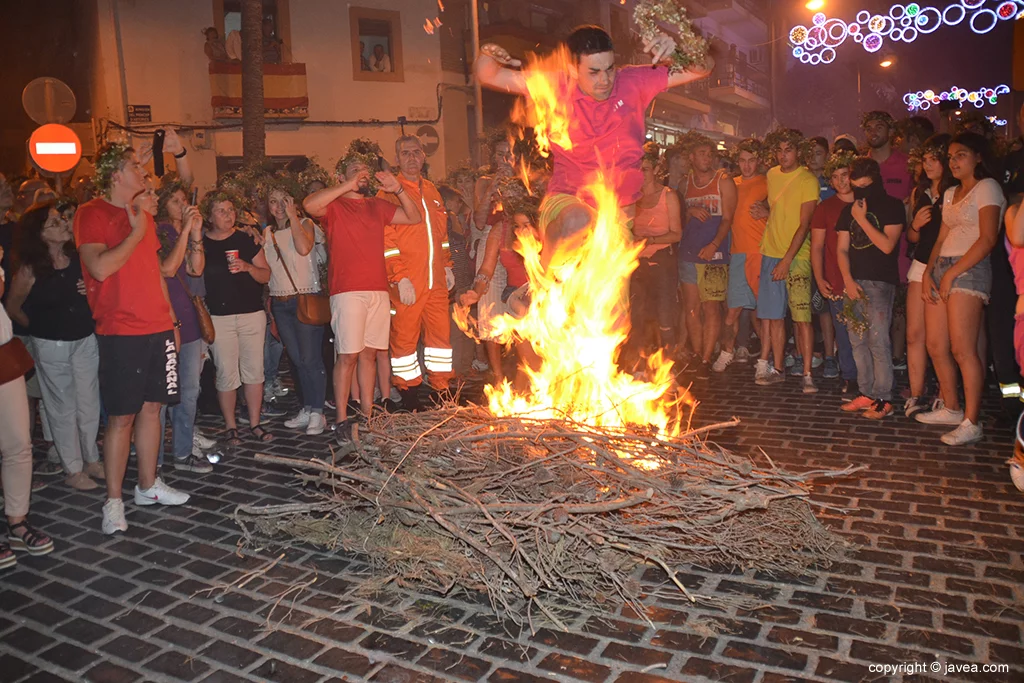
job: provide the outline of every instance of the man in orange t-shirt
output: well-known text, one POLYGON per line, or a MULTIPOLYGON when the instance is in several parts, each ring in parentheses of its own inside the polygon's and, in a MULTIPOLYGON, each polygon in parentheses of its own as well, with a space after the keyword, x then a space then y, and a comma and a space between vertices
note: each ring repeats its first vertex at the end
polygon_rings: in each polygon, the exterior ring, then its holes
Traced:
MULTIPOLYGON (((741 315, 757 316, 753 313, 745 313, 756 309, 761 260, 760 245, 767 224, 767 179, 760 167, 760 143, 755 139, 748 139, 739 143, 737 161, 741 174, 734 179, 737 192, 737 202, 731 229, 731 252, 727 296, 727 312, 721 340, 722 346, 719 356, 711 368, 716 372, 722 372, 735 360, 745 363, 746 357, 736 358, 736 344, 741 315)), ((746 350, 745 339, 741 341, 742 350, 746 350)))
POLYGON ((103 506, 102 530, 107 534, 128 530, 121 493, 134 429, 138 465, 138 484, 133 491, 136 505, 179 505, 188 501, 189 495, 165 485, 157 475, 157 457, 162 436, 159 417, 162 405, 179 403, 178 352, 180 323, 175 318, 157 255, 160 245, 152 215, 131 205, 135 197, 145 190, 145 173, 132 147, 115 142, 98 151, 94 184, 105 194, 81 206, 75 215, 74 234, 81 260, 88 301, 95 320, 100 360, 99 378, 101 399, 109 415, 104 437, 103 452, 108 501, 103 506))

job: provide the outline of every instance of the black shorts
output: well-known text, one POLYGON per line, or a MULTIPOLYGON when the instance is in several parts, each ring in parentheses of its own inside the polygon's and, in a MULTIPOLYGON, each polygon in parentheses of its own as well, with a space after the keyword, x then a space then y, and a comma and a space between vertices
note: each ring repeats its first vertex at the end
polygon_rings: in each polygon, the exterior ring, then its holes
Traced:
POLYGON ((139 413, 145 402, 173 405, 180 402, 180 393, 178 371, 178 356, 175 346, 173 330, 156 334, 135 336, 97 335, 100 362, 99 375, 100 395, 105 409, 109 415, 133 415, 139 413))

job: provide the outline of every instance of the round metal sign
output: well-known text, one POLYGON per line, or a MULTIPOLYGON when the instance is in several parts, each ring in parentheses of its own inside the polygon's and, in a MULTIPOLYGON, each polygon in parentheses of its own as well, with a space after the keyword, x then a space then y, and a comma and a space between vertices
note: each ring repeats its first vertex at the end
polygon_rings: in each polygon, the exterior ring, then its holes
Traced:
POLYGON ((52 123, 64 124, 72 119, 75 113, 77 105, 75 96, 70 87, 61 80, 50 77, 42 77, 32 80, 24 89, 22 95, 22 102, 24 110, 32 120, 41 125, 52 123))

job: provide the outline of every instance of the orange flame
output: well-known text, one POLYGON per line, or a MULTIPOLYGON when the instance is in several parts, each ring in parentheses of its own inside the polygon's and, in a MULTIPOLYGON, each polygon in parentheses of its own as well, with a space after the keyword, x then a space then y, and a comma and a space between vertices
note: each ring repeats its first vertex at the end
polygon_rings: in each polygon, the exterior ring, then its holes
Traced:
POLYGON ((629 325, 624 306, 630 275, 636 268, 643 245, 634 242, 620 212, 612 184, 603 173, 585 190, 597 201, 592 233, 583 244, 572 247, 546 245, 557 250, 551 262, 559 265, 543 269, 540 262, 541 241, 531 234, 519 233, 519 245, 529 277, 531 298, 529 309, 520 320, 506 314, 491 322, 500 340, 527 339, 543 362, 537 372, 525 367, 532 388, 528 394, 516 393, 509 383, 487 389, 490 411, 498 416, 519 415, 542 419, 567 419, 587 426, 612 428, 636 425, 653 428, 663 438, 679 434, 681 406, 692 402, 684 391, 677 395, 671 362, 658 353, 648 359, 648 381, 639 380, 619 370, 615 361, 618 349, 628 337, 629 325))
POLYGON ((557 74, 568 74, 571 62, 568 49, 563 45, 548 56, 539 58, 531 54, 531 63, 523 72, 529 97, 517 100, 512 113, 513 121, 524 128, 533 127, 541 154, 548 156, 552 143, 566 150, 573 148, 569 133, 569 100, 566 94, 567 83, 554 80, 557 74))
POLYGON ((445 7, 442 1, 443 0, 437 0, 438 8, 439 6, 439 11, 443 13, 445 11, 445 7))
POLYGON ((533 196, 534 194, 531 187, 530 180, 530 170, 525 158, 525 156, 521 156, 519 162, 519 175, 529 195, 533 196))
POLYGON ((427 34, 432 35, 434 34, 434 27, 429 18, 428 17, 425 21, 423 28, 427 34))

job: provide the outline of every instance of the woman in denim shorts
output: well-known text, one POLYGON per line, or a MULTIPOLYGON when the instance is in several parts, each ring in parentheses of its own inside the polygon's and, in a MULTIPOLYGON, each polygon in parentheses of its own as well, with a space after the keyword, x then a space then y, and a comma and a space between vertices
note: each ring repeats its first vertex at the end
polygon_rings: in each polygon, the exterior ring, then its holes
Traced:
MULTIPOLYGON (((979 415, 985 372, 978 348, 984 306, 988 301, 991 290, 992 268, 989 255, 996 243, 1000 223, 1006 203, 1001 189, 989 170, 989 144, 985 138, 975 133, 961 133, 951 140, 948 151, 950 171, 958 184, 946 190, 943 198, 941 230, 922 278, 923 297, 926 303, 927 346, 941 386, 955 387, 957 367, 963 377, 965 403, 962 420, 955 429, 941 436, 946 445, 965 445, 979 441, 983 436, 979 415)), ((947 406, 943 409, 957 414, 954 408, 947 406)))

